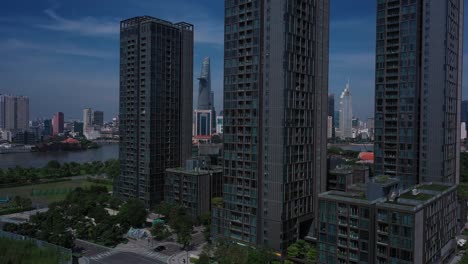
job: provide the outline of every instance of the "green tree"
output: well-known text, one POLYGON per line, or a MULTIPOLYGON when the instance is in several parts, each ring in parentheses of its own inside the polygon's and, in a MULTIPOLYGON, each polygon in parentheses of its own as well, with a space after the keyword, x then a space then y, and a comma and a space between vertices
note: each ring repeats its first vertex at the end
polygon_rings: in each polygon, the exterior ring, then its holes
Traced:
POLYGON ((169 218, 170 215, 174 208, 179 207, 178 205, 175 205, 164 202, 160 202, 156 207, 154 211, 158 214, 164 215, 165 217, 169 218))
POLYGON ((181 244, 182 244, 183 248, 184 248, 190 244, 192 239, 193 223, 190 217, 186 215, 184 215, 177 217, 174 221, 173 228, 177 236, 177 242, 181 244))
POLYGON ((126 202, 126 203, 122 205, 118 214, 118 217, 121 223, 129 227, 140 227, 144 224, 146 220, 147 212, 144 206, 143 202, 137 199, 131 199, 126 202))
POLYGON ((118 210, 121 205, 122 205, 122 201, 119 198, 115 197, 111 197, 109 200, 109 206, 111 209, 118 210))
POLYGON ((61 165, 60 164, 57 160, 52 160, 50 161, 49 161, 46 167, 46 168, 51 169, 59 169, 61 165))
POLYGON ((299 258, 300 254, 300 250, 297 244, 294 244, 290 245, 287 249, 287 256, 290 258, 299 258))
POLYGON ((214 254, 214 258, 218 263, 229 264, 248 264, 249 258, 249 251, 242 247, 238 245, 230 243, 225 241, 221 241, 217 246, 214 254))
POLYGON ((274 259, 274 256, 272 251, 265 248, 258 248, 256 249, 250 248, 248 252, 248 263, 251 264, 267 264, 271 263, 274 259))
POLYGON ((151 233, 156 240, 163 240, 169 237, 171 234, 165 225, 161 223, 157 223, 153 225, 151 229, 151 233))

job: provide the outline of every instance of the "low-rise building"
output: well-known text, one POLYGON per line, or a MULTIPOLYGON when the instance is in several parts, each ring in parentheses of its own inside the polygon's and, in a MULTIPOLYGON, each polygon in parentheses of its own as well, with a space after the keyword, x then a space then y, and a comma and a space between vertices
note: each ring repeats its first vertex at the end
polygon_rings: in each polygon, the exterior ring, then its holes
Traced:
POLYGON ((26 131, 17 131, 14 135, 13 140, 12 138, 13 143, 17 144, 28 145, 32 145, 36 144, 36 135, 34 132, 26 131))
POLYGON ((400 185, 398 180, 383 176, 374 178, 367 186, 367 192, 353 192, 329 191, 319 195, 319 213, 318 236, 319 263, 374 263, 378 264, 389 263, 415 264, 436 263, 443 263, 454 254, 456 245, 454 238, 457 233, 457 217, 458 213, 457 202, 457 186, 435 183, 426 183, 400 193, 400 185))
POLYGON ((369 176, 369 168, 366 166, 356 166, 340 165, 332 169, 328 172, 327 183, 327 190, 335 190, 344 192, 348 191, 351 186, 357 184, 363 184, 368 182, 369 176))
POLYGON ((187 208, 190 215, 194 218, 205 214, 209 214, 211 210, 211 199, 214 197, 218 197, 222 196, 222 167, 210 165, 208 159, 202 159, 198 160, 187 160, 185 168, 174 168, 166 169, 164 195, 164 201, 168 203, 179 204, 187 208))

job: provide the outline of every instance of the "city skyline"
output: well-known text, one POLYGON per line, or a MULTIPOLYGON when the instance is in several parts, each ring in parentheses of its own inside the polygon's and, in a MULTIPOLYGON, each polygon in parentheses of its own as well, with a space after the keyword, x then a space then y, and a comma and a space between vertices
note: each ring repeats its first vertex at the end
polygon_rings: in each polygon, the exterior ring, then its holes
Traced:
MULTIPOLYGON (((192 21, 196 29, 193 79, 194 87, 198 87, 198 75, 204 57, 211 56, 212 78, 212 89, 215 94, 215 107, 219 113, 222 109, 223 27, 223 2, 203 0, 196 3, 186 0, 178 0, 167 2, 141 1, 137 3, 114 1, 109 5, 109 1, 95 2, 88 0, 81 2, 56 3, 47 1, 33 1, 22 0, 6 3, 0 14, 1 25, 0 52, 5 58, 0 64, 0 77, 3 81, 0 87, 0 93, 29 96, 31 101, 31 120, 39 117, 50 118, 56 111, 62 111, 69 117, 77 118, 82 116, 82 109, 89 107, 103 110, 109 119, 118 115, 118 28, 120 19, 145 14, 168 20, 192 21), (92 3, 93 9, 87 9, 88 3, 92 3)), ((355 102, 354 111, 356 116, 363 120, 373 116, 374 104, 375 19, 376 13, 376 1, 364 1, 352 2, 344 0, 331 1, 330 86, 329 92, 339 95, 349 76, 355 102)), ((194 90, 194 105, 196 105, 198 90, 194 90)), ((467 99, 467 91, 462 98, 467 99)))

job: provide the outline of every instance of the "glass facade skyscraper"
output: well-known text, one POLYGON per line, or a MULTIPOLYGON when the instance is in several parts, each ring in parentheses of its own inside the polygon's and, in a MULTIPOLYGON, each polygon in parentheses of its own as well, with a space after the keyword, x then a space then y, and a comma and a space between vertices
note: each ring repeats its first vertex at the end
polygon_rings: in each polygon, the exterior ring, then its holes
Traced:
POLYGON ((377 21, 375 116, 375 173, 398 177, 405 188, 421 182, 434 181, 452 183, 458 183, 460 127, 460 111, 462 68, 463 1, 459 0, 433 1, 413 0, 378 0, 377 21))
POLYGON ((212 124, 213 116, 213 112, 210 110, 195 110, 195 116, 196 120, 195 129, 195 136, 207 136, 211 135, 213 131, 212 124))
POLYGON ((350 90, 349 83, 348 83, 342 93, 340 97, 340 110, 339 108, 340 114, 339 123, 340 133, 340 137, 343 139, 349 139, 353 137, 353 127, 352 122, 353 118, 352 105, 352 98, 350 90))
POLYGON ((114 183, 114 192, 116 196, 123 199, 136 198, 141 199, 148 208, 163 200, 164 178, 165 169, 178 167, 191 157, 191 140, 193 93, 193 25, 185 23, 173 23, 151 17, 144 16, 132 18, 121 22, 120 29, 120 103, 119 130, 121 134, 119 156, 121 167, 121 172, 114 183))
POLYGON ((328 50, 329 28, 329 0, 319 0, 282 1, 276 0, 225 0, 224 123, 224 155, 223 206, 213 209, 212 234, 216 237, 224 237, 241 243, 264 246, 284 252, 289 244, 313 232, 314 219, 317 207, 317 195, 325 189, 326 164, 326 151, 328 99, 328 50))

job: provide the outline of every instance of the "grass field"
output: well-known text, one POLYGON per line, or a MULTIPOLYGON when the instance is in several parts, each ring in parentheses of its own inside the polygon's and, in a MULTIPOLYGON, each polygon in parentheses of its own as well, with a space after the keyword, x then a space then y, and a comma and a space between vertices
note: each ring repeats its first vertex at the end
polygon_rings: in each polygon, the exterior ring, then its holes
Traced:
POLYGON ((93 185, 97 185, 106 186, 110 192, 113 186, 93 183, 89 182, 84 179, 80 179, 78 180, 72 180, 52 183, 32 185, 0 189, 0 197, 10 197, 19 196, 24 197, 31 198, 33 206, 39 205, 42 206, 48 205, 49 203, 63 200, 69 192, 73 190, 78 187, 84 188, 93 185))

